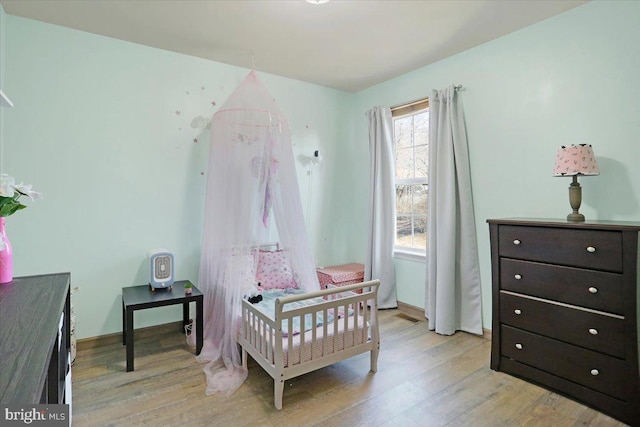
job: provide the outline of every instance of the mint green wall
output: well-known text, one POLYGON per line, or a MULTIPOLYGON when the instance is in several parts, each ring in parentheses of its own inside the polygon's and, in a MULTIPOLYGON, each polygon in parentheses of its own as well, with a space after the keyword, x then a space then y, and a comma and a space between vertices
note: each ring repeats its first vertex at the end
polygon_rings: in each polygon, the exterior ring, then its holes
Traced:
MULTIPOLYGON (((207 148, 207 133, 189 126, 193 117, 215 113, 211 100, 221 104, 248 70, 6 15, 2 62, 6 73, 4 87, 17 107, 3 110, 2 130, 7 171, 45 193, 45 198, 9 219, 8 228, 14 249, 16 275, 71 271, 80 338, 120 331, 120 287, 146 282, 146 253, 150 248, 167 247, 176 253, 178 276, 197 280, 207 148)), ((591 219, 640 220, 640 172, 636 166, 640 155, 640 106, 638 102, 640 57, 633 52, 640 43, 640 2, 591 2, 556 17, 353 95, 275 76, 258 73, 291 123, 304 211, 318 265, 364 260, 368 187, 368 139, 365 112, 375 105, 393 105, 430 95, 430 91, 456 82, 464 85, 463 99, 466 113, 483 288, 483 324, 490 329, 490 269, 487 218, 513 216, 564 217, 569 211, 567 192, 568 180, 550 177, 556 150, 561 144, 592 143, 601 168, 601 176, 582 178, 584 203, 581 211, 591 219), (324 163, 309 166, 306 158, 316 149, 323 151, 324 163)), ((424 308, 424 263, 397 258, 398 300, 424 308)), ((178 320, 179 310, 167 309, 136 313, 137 326, 178 320)))
MULTIPOLYGON (((4 68, 5 60, 5 20, 6 15, 2 5, 0 3, 0 89, 5 90, 4 80, 5 72, 5 66, 4 68)), ((5 108, 0 107, 0 148, 2 146, 2 142, 4 139, 4 112, 5 108)), ((0 173, 3 172, 2 150, 0 149, 0 173)))
MULTIPOLYGON (((147 283, 147 252, 154 248, 166 248, 175 252, 177 277, 197 281, 204 199, 208 132, 190 126, 196 116, 210 117, 246 75, 248 70, 8 15, 6 19, 5 85, 16 107, 4 112, 5 169, 18 180, 30 183, 45 197, 7 220, 7 228, 14 250, 15 275, 70 271, 76 292, 72 295, 78 318, 78 338, 117 332, 121 329, 121 287, 147 283)), ((349 167, 339 147, 348 143, 345 120, 350 94, 258 72, 290 122, 304 206, 318 264, 327 264, 337 259, 350 242, 343 218, 348 207, 332 206, 331 197, 342 189, 343 168, 349 167), (316 148, 322 150, 326 162, 312 166, 309 177, 305 156, 310 156, 316 148), (327 243, 342 248, 335 254, 327 243)), ((176 321, 182 312, 177 307, 136 312, 136 326, 176 321)))
MULTIPOLYGON (((462 95, 466 115, 482 282, 484 327, 490 328, 491 288, 490 257, 487 218, 518 216, 564 218, 570 212, 567 189, 570 179, 553 178, 551 174, 557 148, 563 144, 592 143, 601 171, 600 177, 583 177, 583 203, 581 211, 589 219, 640 220, 640 142, 640 81, 638 77, 640 36, 640 2, 596 1, 584 5, 525 29, 386 82, 356 95, 353 112, 356 142, 363 154, 367 143, 367 125, 363 112, 375 105, 395 105, 430 95, 431 89, 441 89, 453 83, 465 85, 462 95)), ((399 300, 424 307, 424 272, 411 261, 396 260, 399 300)), ((359 188, 368 188, 363 166, 363 178, 358 181, 359 188)))
POLYGON ((5 54, 5 18, 6 14, 4 10, 2 5, 0 3, 0 88, 4 88, 4 75, 5 73, 4 68, 5 58, 4 60, 5 54))

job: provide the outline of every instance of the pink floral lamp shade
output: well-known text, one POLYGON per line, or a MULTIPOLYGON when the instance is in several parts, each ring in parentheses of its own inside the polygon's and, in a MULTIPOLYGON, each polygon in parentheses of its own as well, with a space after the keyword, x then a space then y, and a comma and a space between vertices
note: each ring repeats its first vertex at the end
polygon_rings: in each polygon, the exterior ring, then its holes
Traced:
POLYGON ((599 175, 599 170, 595 156, 591 145, 587 144, 578 144, 580 145, 563 146, 558 149, 554 168, 553 172, 553 176, 595 175, 599 175))
POLYGON ((582 189, 578 181, 578 175, 599 175, 599 170, 593 150, 591 145, 587 144, 578 144, 580 145, 562 146, 557 152, 556 160, 553 172, 553 176, 572 176, 572 181, 569 187, 569 196, 572 212, 567 216, 567 220, 573 222, 585 222, 585 217, 579 211, 582 200, 582 189))

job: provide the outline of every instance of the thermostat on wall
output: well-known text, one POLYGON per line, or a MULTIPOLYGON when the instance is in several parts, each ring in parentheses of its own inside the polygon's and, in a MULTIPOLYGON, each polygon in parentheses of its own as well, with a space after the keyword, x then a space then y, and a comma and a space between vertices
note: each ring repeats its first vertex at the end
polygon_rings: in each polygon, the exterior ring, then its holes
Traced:
POLYGON ((174 269, 174 254, 168 251, 160 249, 150 251, 149 255, 150 271, 150 279, 149 284, 152 291, 159 288, 171 288, 174 281, 175 272, 174 269))

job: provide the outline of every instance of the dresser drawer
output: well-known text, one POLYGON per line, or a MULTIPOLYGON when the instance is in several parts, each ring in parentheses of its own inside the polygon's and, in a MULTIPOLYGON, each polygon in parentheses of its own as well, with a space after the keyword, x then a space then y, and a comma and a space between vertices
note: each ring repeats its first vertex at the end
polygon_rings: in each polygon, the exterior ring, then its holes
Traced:
POLYGON ((624 329, 624 319, 619 316, 615 317, 532 298, 510 294, 503 291, 500 295, 500 315, 501 323, 574 344, 603 353, 621 358, 625 358, 624 329))
POLYGON ((630 397, 626 390, 625 365, 623 361, 549 338, 507 326, 501 325, 501 352, 504 356, 525 364, 569 380, 625 401, 630 397))
POLYGON ((623 314, 623 283, 621 274, 553 265, 512 259, 501 258, 500 288, 515 292, 554 300, 566 303, 618 314, 623 314))
POLYGON ((583 229, 570 229, 500 225, 499 230, 499 256, 504 257, 535 261, 616 272, 622 272, 622 234, 617 231, 610 231, 583 229))

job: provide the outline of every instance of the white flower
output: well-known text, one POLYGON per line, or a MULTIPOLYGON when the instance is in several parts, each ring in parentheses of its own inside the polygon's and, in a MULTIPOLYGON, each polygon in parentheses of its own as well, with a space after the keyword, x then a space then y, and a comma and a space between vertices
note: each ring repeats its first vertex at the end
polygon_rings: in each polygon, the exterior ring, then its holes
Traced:
POLYGON ((11 197, 14 195, 15 179, 7 174, 0 174, 0 196, 11 197))
POLYGON ((35 201, 42 198, 42 194, 38 192, 31 190, 32 186, 31 184, 25 184, 21 183, 13 186, 15 190, 16 191, 23 195, 25 195, 29 197, 32 201, 35 201))
POLYGON ((15 179, 7 174, 0 174, 0 217, 7 217, 12 215, 16 212, 27 207, 18 200, 23 196, 27 196, 33 201, 42 198, 42 194, 33 190, 31 185, 22 183, 17 185, 15 183, 15 179))

